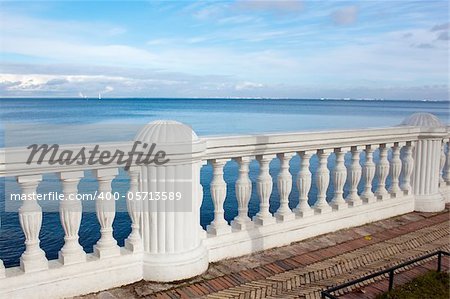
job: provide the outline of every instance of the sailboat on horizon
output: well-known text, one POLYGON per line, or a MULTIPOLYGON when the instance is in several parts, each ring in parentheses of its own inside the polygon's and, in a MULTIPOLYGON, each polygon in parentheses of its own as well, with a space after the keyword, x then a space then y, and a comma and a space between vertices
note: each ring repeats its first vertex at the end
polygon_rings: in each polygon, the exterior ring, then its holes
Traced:
POLYGON ((98 96, 98 100, 99 100, 103 99, 101 97, 101 93, 99 93, 98 96))

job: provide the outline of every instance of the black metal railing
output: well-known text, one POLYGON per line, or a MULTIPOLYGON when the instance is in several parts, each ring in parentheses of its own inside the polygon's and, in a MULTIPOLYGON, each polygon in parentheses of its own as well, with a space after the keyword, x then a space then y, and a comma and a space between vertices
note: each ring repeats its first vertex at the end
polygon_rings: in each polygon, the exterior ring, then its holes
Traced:
POLYGON ((449 252, 441 251, 435 251, 437 252, 430 253, 409 261, 400 264, 390 268, 373 273, 352 281, 347 282, 343 284, 333 287, 321 292, 321 298, 337 299, 338 298, 330 293, 340 290, 361 282, 389 273, 389 286, 388 291, 392 290, 394 284, 394 280, 395 270, 405 267, 423 260, 433 257, 437 255, 437 271, 440 272, 441 268, 442 256, 445 255, 449 256, 450 254, 449 252))

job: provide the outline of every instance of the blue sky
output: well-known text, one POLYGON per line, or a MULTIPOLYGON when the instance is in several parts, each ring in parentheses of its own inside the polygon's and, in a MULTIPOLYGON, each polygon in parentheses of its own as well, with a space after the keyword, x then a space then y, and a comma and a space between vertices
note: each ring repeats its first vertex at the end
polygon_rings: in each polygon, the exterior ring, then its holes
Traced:
POLYGON ((1 1, 0 26, 0 95, 4 97, 23 96, 77 97, 81 95, 95 97, 100 93, 105 97, 266 97, 299 98, 364 98, 449 100, 449 5, 447 1, 304 1, 296 0, 260 1, 238 0, 234 1, 35 1, 1 1))

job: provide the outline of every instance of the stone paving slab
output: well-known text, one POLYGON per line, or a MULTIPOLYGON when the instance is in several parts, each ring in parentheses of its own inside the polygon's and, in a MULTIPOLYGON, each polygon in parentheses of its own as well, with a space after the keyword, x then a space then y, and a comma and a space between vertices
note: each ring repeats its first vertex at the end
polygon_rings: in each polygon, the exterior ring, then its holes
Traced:
MULTIPOLYGON (((231 298, 320 298, 320 290, 339 284, 439 249, 450 250, 450 228, 449 213, 448 208, 442 213, 411 213, 357 227, 320 236, 279 248, 272 249, 237 258, 211 263, 207 272, 200 276, 186 281, 174 283, 155 283, 143 281, 102 292, 79 297, 90 299, 99 298, 104 299, 109 298, 231 298)), ((375 279, 368 283, 378 283, 375 279)), ((381 288, 382 282, 375 287, 381 288)))

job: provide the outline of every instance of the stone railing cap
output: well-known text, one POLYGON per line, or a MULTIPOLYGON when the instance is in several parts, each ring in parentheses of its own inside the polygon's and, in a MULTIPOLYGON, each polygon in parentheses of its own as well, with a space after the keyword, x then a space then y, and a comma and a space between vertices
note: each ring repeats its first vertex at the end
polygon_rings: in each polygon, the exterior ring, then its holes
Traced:
POLYGON ((430 128, 442 127, 444 126, 438 117, 430 113, 414 113, 405 119, 400 125, 403 126, 417 126, 421 127, 430 128))
POLYGON ((170 120, 159 120, 148 123, 139 131, 134 140, 139 141, 147 142, 164 144, 177 143, 190 143, 199 139, 195 132, 189 126, 179 122, 170 120))

